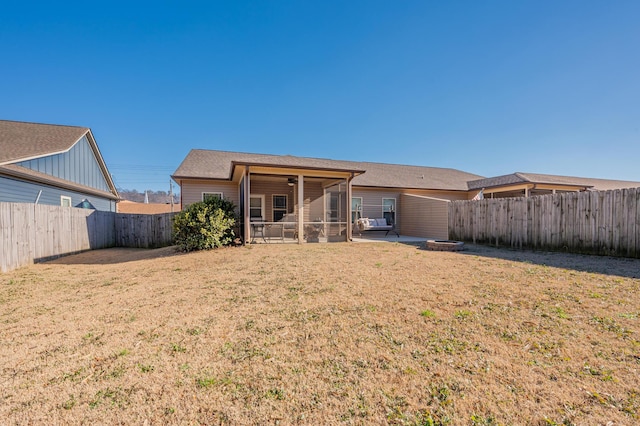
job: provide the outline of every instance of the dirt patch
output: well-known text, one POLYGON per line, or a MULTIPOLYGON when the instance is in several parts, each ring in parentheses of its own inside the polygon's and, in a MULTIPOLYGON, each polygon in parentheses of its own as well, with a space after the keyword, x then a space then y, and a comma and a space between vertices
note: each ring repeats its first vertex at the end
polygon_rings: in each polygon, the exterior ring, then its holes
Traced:
POLYGON ((189 254, 175 253, 171 248, 156 250, 114 249, 88 252, 0 275, 0 417, 9 423, 73 424, 109 423, 138 424, 313 424, 634 424, 640 414, 639 261, 575 255, 506 251, 470 246, 462 253, 432 252, 401 244, 342 244, 260 245, 189 254))

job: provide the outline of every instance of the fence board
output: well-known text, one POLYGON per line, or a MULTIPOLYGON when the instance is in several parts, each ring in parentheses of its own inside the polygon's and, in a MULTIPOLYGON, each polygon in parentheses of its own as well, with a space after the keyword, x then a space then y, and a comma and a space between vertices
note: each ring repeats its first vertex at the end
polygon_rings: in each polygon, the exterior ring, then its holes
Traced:
POLYGON ((132 215, 66 207, 20 203, 0 203, 0 271, 4 272, 36 262, 83 251, 117 246, 126 247, 154 248, 172 244, 172 220, 175 213, 155 215, 132 215))
POLYGON ((116 213, 115 241, 115 245, 119 247, 153 248, 171 245, 173 240, 172 225, 175 213, 169 213, 152 215, 116 213))
POLYGON ((454 201, 449 204, 449 235, 455 239, 499 246, 507 245, 513 248, 545 249, 633 257, 640 257, 640 187, 622 190, 555 194, 525 198, 488 199, 476 201, 454 201))

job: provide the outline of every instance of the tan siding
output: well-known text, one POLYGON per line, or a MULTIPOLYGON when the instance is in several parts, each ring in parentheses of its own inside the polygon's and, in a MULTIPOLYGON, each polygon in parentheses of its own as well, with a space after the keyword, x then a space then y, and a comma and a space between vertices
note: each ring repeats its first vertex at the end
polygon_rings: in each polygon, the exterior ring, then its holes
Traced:
POLYGON ((396 222, 398 226, 400 223, 402 210, 400 196, 400 192, 392 190, 384 191, 386 190, 376 189, 353 188, 352 193, 352 197, 361 197, 363 201, 362 217, 375 218, 383 218, 382 205, 382 198, 396 198, 396 222))
POLYGON ((469 192, 465 191, 450 191, 428 190, 424 190, 404 189, 400 191, 404 194, 407 194, 430 197, 449 200, 466 200, 471 198, 476 195, 477 192, 473 191, 469 192))
POLYGON ((354 186, 352 192, 352 197, 359 197, 363 198, 363 217, 377 218, 382 217, 382 198, 396 198, 396 223, 398 228, 404 233, 407 228, 406 235, 439 238, 447 238, 447 224, 445 216, 443 227, 442 211, 439 211, 435 219, 435 224, 427 229, 422 229, 423 225, 418 226, 410 224, 406 227, 402 224, 405 220, 405 214, 409 214, 409 221, 413 220, 416 224, 424 222, 413 218, 414 213, 410 210, 407 213, 403 204, 409 195, 437 198, 444 200, 468 200, 469 194, 465 191, 450 191, 409 189, 399 188, 395 189, 375 188, 366 188, 354 186), (408 230, 416 229, 417 234, 408 232, 408 230), (429 232, 434 233, 429 236, 429 232))
POLYGON ((195 202, 202 201, 202 192, 222 192, 224 197, 231 200, 236 206, 239 206, 239 188, 237 183, 225 181, 199 180, 186 180, 182 182, 181 189, 183 208, 195 202))
POLYGON ((259 180, 259 178, 253 178, 251 181, 251 195, 265 195, 265 221, 269 222, 273 221, 273 195, 287 195, 287 209, 289 213, 293 213, 294 193, 294 187, 290 186, 285 182, 259 180))
POLYGON ((442 239, 448 239, 448 207, 449 201, 441 199, 404 194, 401 196, 402 202, 402 221, 400 224, 400 233, 404 235, 429 238, 442 239))

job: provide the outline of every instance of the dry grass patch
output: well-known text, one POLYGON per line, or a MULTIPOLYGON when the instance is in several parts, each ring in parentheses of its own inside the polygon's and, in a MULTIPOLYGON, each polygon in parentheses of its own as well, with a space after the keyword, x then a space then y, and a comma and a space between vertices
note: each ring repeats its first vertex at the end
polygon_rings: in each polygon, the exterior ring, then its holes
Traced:
POLYGON ((430 252, 399 244, 312 244, 304 245, 261 245, 181 255, 167 249, 149 251, 115 249, 90 252, 0 275, 0 417, 9 423, 75 424, 110 423, 140 424, 147 420, 154 424, 452 424, 635 424, 640 414, 640 343, 638 338, 640 261, 558 254, 506 252, 476 246, 464 253, 430 252))

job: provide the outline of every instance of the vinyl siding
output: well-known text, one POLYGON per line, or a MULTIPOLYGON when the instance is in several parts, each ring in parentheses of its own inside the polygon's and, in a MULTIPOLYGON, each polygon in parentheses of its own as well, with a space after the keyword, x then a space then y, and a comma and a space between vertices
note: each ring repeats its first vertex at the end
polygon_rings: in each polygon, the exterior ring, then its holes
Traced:
POLYGON ((224 198, 231 200, 236 206, 239 206, 239 185, 233 182, 227 181, 199 180, 190 180, 186 181, 182 181, 181 190, 182 203, 183 209, 196 202, 202 201, 202 192, 221 192, 224 198))
POLYGON ((93 206, 96 210, 116 212, 116 201, 89 194, 85 194, 42 184, 38 184, 0 176, 0 201, 6 202, 34 203, 38 197, 39 190, 43 190, 38 200, 38 204, 61 206, 61 196, 71 197, 71 206, 78 206, 83 200, 87 199, 93 206))
POLYGON ((251 195, 264 195, 265 201, 264 212, 265 210, 265 221, 269 222, 273 221, 273 195, 287 195, 287 212, 291 214, 294 210, 294 187, 288 186, 286 182, 264 181, 260 181, 259 179, 253 178, 250 182, 251 195))
POLYGON ((404 235, 427 238, 444 239, 448 239, 448 200, 405 194, 401 194, 402 206, 402 221, 399 232, 404 235))
POLYGON ((401 195, 399 191, 389 191, 374 189, 371 190, 358 188, 352 188, 352 197, 361 197, 363 201, 362 212, 362 217, 369 218, 383 218, 382 203, 383 198, 396 198, 396 225, 400 226, 402 218, 402 209, 400 195, 401 195))
POLYGON ((23 167, 88 187, 110 192, 110 189, 93 151, 85 135, 67 152, 38 158, 21 162, 16 164, 23 167))
MULTIPOLYGON (((427 190, 422 190, 407 189, 399 191, 404 194, 408 194, 450 200, 452 201, 457 200, 465 200, 470 199, 469 192, 465 191, 449 191, 427 190)), ((476 194, 473 191, 471 197, 472 197, 476 194)))

